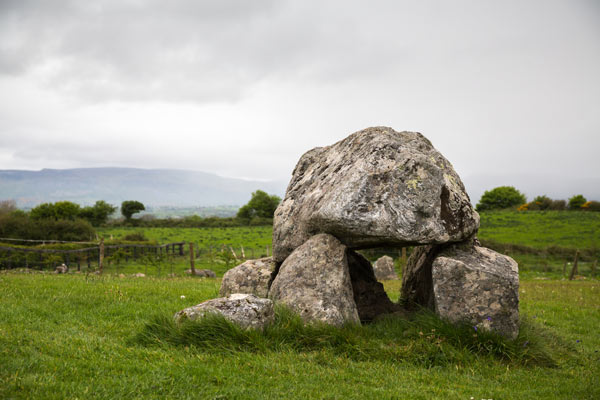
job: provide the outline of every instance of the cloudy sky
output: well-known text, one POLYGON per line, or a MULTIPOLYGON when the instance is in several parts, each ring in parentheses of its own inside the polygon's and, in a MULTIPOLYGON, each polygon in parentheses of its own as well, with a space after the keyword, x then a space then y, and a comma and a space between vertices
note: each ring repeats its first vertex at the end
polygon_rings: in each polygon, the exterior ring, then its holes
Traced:
POLYGON ((67 1, 0 0, 0 169, 27 169, 114 166, 187 169, 214 172, 224 176, 266 180, 287 180, 299 156, 310 148, 334 143, 357 130, 377 125, 422 132, 453 164, 476 201, 483 189, 502 184, 516 185, 531 198, 540 191, 560 197, 575 191, 600 199, 600 1, 391 1, 351 1, 226 0, 200 1, 124 0, 67 1))

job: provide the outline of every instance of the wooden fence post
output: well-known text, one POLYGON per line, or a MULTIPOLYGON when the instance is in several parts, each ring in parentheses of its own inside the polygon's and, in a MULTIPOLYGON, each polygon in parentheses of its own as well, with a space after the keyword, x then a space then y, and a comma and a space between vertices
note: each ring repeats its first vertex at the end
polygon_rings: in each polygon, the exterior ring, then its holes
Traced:
POLYGON ((591 268, 591 276, 594 277, 595 277, 596 273, 597 263, 598 263, 598 259, 596 259, 592 265, 591 268))
POLYGON ((403 247, 402 250, 402 263, 405 264, 406 264, 407 259, 406 248, 407 247, 403 247))
POLYGON ((100 239, 99 250, 99 269, 100 275, 103 271, 103 267, 104 251, 104 238, 102 238, 100 239))
POLYGON ((573 265, 569 278, 569 280, 573 280, 578 271, 577 267, 578 265, 579 250, 577 250, 575 256, 573 265))
POLYGON ((563 265, 562 276, 563 274, 563 278, 566 274, 567 260, 565 260, 563 265))
POLYGON ((195 267, 194 252, 194 247, 192 242, 189 243, 190 255, 190 261, 191 271, 191 275, 194 276, 196 275, 195 267))

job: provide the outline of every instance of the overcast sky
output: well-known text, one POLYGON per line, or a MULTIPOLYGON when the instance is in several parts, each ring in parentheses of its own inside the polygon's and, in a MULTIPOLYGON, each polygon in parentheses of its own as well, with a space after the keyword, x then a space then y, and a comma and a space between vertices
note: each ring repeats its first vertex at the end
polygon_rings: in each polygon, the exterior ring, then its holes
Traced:
POLYGON ((27 169, 114 166, 191 169, 250 179, 287 180, 300 155, 313 147, 331 144, 362 128, 378 125, 422 132, 456 168, 473 196, 496 184, 539 185, 520 188, 531 197, 547 186, 549 195, 569 183, 579 192, 599 198, 600 144, 600 1, 397 1, 330 1, 244 0, 186 1, 142 0, 86 1, 0 0, 0 169, 27 169))

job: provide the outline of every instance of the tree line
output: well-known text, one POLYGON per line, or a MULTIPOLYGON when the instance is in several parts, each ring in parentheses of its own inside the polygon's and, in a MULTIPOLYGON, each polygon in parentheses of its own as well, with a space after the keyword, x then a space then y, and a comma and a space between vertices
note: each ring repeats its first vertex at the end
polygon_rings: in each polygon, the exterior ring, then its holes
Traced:
POLYGON ((545 195, 538 195, 531 202, 527 202, 526 196, 514 187, 510 186, 501 186, 485 192, 476 206, 476 211, 483 211, 515 208, 520 211, 557 210, 600 211, 600 201, 589 201, 581 194, 575 195, 567 200, 569 201, 552 199, 545 195))
POLYGON ((174 227, 221 227, 270 225, 275 211, 281 199, 277 196, 270 195, 263 191, 258 190, 253 192, 250 201, 239 209, 236 217, 227 218, 190 216, 183 218, 173 219, 169 218, 159 219, 150 216, 134 219, 133 215, 145 210, 144 204, 135 200, 129 200, 121 203, 120 210, 123 219, 109 219, 116 212, 117 207, 102 200, 97 201, 93 206, 87 206, 83 207, 70 201, 61 201, 53 203, 43 203, 33 208, 28 212, 18 209, 14 200, 6 200, 0 201, 0 237, 9 238, 42 240, 86 241, 96 237, 95 227, 104 226, 174 227))

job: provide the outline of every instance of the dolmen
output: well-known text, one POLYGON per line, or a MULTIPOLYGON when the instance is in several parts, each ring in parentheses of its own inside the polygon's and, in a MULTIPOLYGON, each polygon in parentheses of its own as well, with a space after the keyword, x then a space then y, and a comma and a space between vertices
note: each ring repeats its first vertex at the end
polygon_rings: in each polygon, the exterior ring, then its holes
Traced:
POLYGON ((307 322, 317 321, 338 326, 350 323, 369 322, 380 316, 407 309, 425 307, 447 320, 493 331, 510 338, 516 338, 519 329, 518 298, 518 265, 511 258, 481 246, 477 239, 479 216, 472 206, 461 179, 450 164, 421 133, 413 132, 398 132, 388 127, 373 127, 355 133, 330 146, 312 149, 301 157, 294 170, 284 198, 274 214, 272 258, 249 261, 229 271, 223 279, 221 295, 230 297, 237 292, 268 298, 275 303, 283 303, 297 313, 307 322), (388 298, 370 263, 358 250, 372 248, 399 248, 415 246, 403 271, 400 301, 396 304, 388 298))

